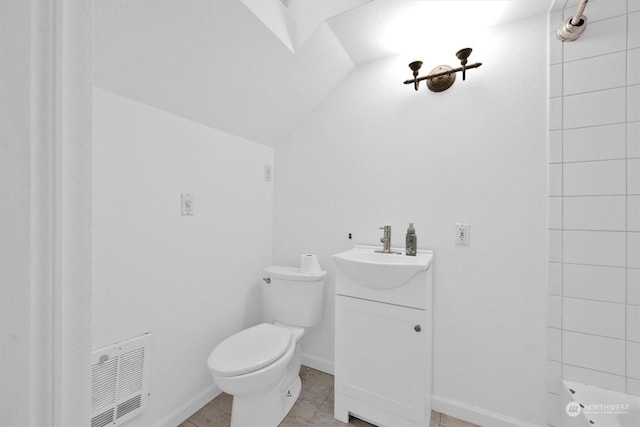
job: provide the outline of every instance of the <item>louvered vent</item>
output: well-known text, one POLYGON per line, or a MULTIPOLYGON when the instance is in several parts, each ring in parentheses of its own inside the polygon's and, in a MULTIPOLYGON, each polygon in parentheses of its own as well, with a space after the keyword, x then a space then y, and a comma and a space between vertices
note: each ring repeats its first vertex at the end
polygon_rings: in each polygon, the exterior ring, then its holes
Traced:
POLYGON ((149 394, 148 386, 149 382, 149 366, 151 335, 146 334, 103 348, 96 350, 92 353, 92 410, 91 427, 100 427, 120 425, 139 414, 146 408, 149 394))
POLYGON ((131 413, 137 409, 141 407, 141 397, 142 396, 138 395, 118 405, 117 410, 117 418, 119 419, 126 415, 131 413))
POLYGON ((115 414, 114 408, 111 408, 106 411, 100 414, 93 416, 91 420, 91 427, 103 427, 113 423, 114 419, 114 412, 115 414))

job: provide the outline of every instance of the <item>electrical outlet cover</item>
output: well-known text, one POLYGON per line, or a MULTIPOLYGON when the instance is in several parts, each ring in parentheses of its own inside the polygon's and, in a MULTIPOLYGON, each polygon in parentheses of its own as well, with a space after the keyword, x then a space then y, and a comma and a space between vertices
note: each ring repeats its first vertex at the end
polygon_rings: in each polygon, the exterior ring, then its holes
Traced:
POLYGON ((468 245, 470 240, 470 223, 456 223, 456 236, 455 234, 456 243, 462 245, 468 245))

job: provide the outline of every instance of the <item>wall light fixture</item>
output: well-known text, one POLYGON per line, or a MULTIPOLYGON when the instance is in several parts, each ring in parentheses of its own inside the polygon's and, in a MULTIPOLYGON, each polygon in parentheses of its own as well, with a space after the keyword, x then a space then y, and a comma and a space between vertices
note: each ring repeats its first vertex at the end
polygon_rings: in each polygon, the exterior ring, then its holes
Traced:
POLYGON ((466 70, 479 67, 483 64, 477 63, 467 65, 468 59, 473 49, 469 48, 465 48, 456 52, 456 56, 461 62, 461 67, 456 68, 446 65, 440 65, 435 68, 426 76, 418 77, 419 71, 423 63, 422 61, 415 61, 410 63, 409 67, 413 72, 413 79, 404 81, 404 84, 413 84, 417 92, 420 82, 426 80, 428 89, 434 92, 441 92, 451 87, 455 81, 457 72, 462 72, 462 79, 466 80, 466 70))

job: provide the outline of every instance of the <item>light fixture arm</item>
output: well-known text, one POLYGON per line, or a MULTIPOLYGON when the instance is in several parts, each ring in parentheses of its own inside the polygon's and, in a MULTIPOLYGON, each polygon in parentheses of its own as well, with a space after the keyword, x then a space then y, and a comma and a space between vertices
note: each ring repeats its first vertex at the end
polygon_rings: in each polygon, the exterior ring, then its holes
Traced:
POLYGON ((405 80, 402 84, 414 84, 415 90, 417 90, 417 86, 418 82, 428 80, 439 77, 459 72, 463 72, 463 80, 465 80, 465 70, 476 68, 480 67, 483 64, 478 62, 473 64, 467 65, 462 66, 457 68, 445 71, 440 72, 432 73, 426 76, 418 77, 417 76, 413 79, 405 80))

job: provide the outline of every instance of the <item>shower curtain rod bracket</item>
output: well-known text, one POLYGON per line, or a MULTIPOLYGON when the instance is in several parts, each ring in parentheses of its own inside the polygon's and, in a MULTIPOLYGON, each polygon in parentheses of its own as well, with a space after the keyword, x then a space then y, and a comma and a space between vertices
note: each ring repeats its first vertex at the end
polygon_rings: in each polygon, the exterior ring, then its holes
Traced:
POLYGON ((581 0, 577 9, 576 14, 567 18, 561 23, 557 29, 556 34, 559 40, 563 42, 570 41, 574 41, 578 39, 586 29, 587 25, 587 17, 583 13, 589 0, 581 0))

